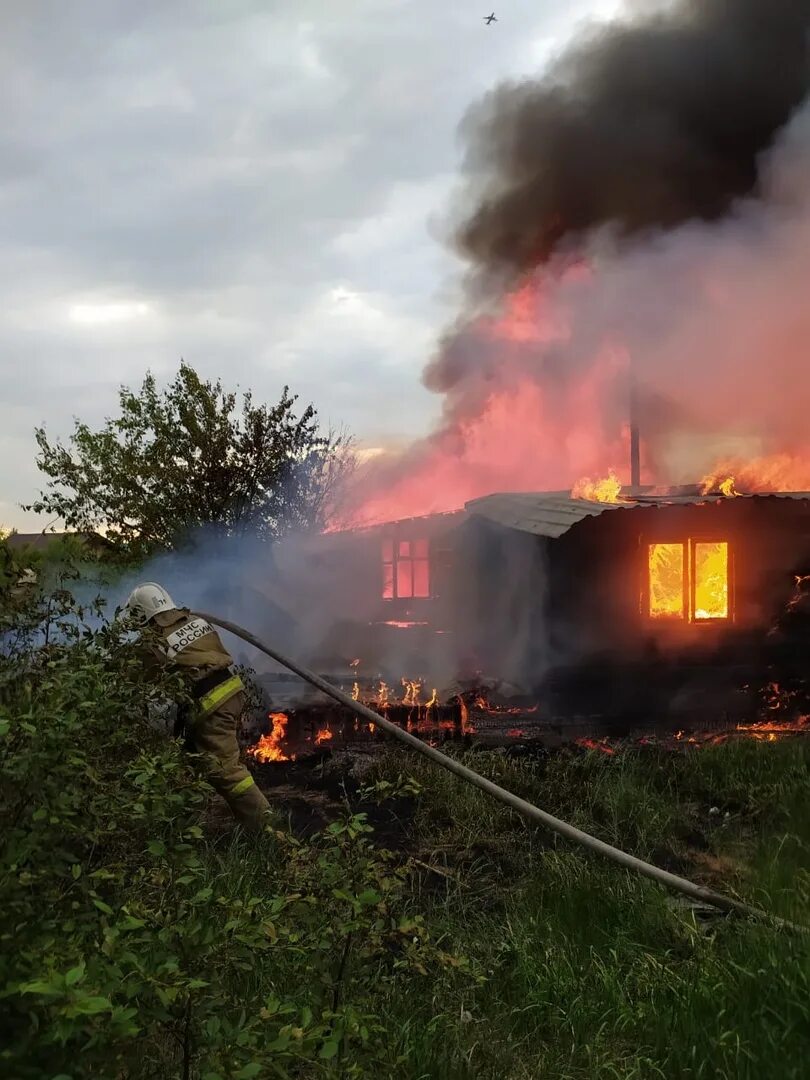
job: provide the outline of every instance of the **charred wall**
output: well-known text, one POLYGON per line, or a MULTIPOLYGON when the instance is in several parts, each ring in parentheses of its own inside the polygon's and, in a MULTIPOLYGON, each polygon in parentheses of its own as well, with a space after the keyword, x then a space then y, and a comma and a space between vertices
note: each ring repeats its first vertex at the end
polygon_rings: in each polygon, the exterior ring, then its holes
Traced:
POLYGON ((461 664, 460 676, 467 677, 479 673, 486 677, 504 680, 522 688, 536 684, 542 677, 548 662, 546 606, 548 581, 546 544, 536 536, 499 526, 481 517, 472 516, 457 533, 453 557, 454 567, 449 603, 461 664))
POLYGON ((666 505, 609 511, 583 522, 551 545, 549 607, 551 674, 544 689, 551 712, 580 713, 604 712, 631 717, 693 710, 743 707, 739 687, 754 682, 763 661, 767 633, 784 610, 794 589, 794 577, 810 553, 810 502, 785 498, 725 499, 694 505, 666 505), (649 544, 687 544, 691 542, 726 542, 729 546, 729 618, 712 620, 650 619, 646 591, 649 544))
POLYGON ((334 595, 341 602, 319 646, 319 665, 344 662, 352 655, 362 659, 362 672, 377 671, 392 679, 421 676, 444 688, 455 679, 492 678, 535 693, 548 716, 597 715, 642 719, 700 707, 713 715, 725 708, 758 664, 765 635, 791 598, 796 574, 810 554, 810 501, 760 496, 609 510, 579 523, 555 540, 500 526, 477 515, 419 519, 334 539, 323 557, 342 586, 334 595), (692 541, 729 544, 729 618, 703 621, 650 619, 645 594, 649 544, 688 544, 692 541), (431 596, 382 599, 381 545, 386 537, 416 536, 430 537, 431 596))
POLYGON ((371 529, 323 536, 312 571, 320 577, 326 575, 336 584, 322 596, 324 630, 315 643, 309 659, 323 670, 338 670, 351 658, 361 659, 360 673, 379 673, 387 678, 448 675, 452 634, 449 598, 450 582, 455 569, 453 534, 460 515, 445 514, 399 521, 371 529), (397 585, 397 559, 392 553, 390 595, 386 595, 385 548, 398 552, 400 543, 411 545, 411 555, 415 554, 417 543, 426 545, 428 569, 428 589, 410 589, 410 593, 422 591, 427 595, 403 595, 397 585))

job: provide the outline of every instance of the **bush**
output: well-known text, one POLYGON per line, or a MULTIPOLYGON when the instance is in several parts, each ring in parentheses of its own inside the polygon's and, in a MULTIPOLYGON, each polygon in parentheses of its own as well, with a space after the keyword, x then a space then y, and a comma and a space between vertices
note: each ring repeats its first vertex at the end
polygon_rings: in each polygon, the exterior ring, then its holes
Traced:
POLYGON ((430 970, 459 962, 433 946, 421 920, 407 907, 406 870, 370 845, 365 817, 349 813, 312 842, 302 843, 283 833, 209 840, 204 826, 208 791, 175 741, 165 740, 149 721, 163 701, 179 691, 170 681, 145 685, 136 651, 112 625, 90 631, 76 607, 62 597, 57 618, 52 597, 39 608, 38 647, 8 649, 3 660, 3 698, 0 711, 0 1023, 4 1035, 0 1073, 24 1080, 193 1077, 245 1080, 253 1076, 365 1075, 378 1069, 388 1053, 385 1032, 373 1008, 373 994, 395 977, 425 979, 430 970))

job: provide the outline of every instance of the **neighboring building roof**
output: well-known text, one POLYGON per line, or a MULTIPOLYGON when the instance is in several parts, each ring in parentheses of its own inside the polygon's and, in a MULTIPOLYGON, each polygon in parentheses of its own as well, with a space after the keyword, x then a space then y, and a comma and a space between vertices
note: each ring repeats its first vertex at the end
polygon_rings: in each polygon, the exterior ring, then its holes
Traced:
POLYGON ((107 546, 109 542, 103 537, 98 534, 91 532, 76 533, 62 532, 19 533, 14 532, 5 537, 7 544, 13 548, 31 547, 38 550, 47 548, 52 542, 66 536, 72 536, 89 545, 98 545, 107 546))
POLYGON ((620 503, 605 503, 571 498, 570 492, 526 493, 506 493, 494 494, 469 501, 464 507, 469 513, 480 516, 499 525, 554 539, 564 535, 575 525, 589 517, 598 516, 606 511, 668 505, 694 505, 728 499, 773 497, 800 500, 810 500, 810 492, 788 492, 727 496, 713 493, 704 495, 693 489, 676 489, 670 494, 640 494, 633 497, 623 496, 620 503))

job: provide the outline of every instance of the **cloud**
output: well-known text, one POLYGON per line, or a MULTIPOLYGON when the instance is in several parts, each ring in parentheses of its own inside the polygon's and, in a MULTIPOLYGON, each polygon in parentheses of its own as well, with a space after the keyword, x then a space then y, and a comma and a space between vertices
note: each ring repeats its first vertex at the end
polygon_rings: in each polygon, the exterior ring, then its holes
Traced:
POLYGON ((468 104, 495 82, 544 62, 575 22, 600 6, 596 3, 513 3, 495 28, 485 28, 467 2, 363 0, 337 5, 329 0, 231 0, 227 3, 83 0, 76 4, 11 5, 0 42, 0 96, 8 105, 0 114, 0 285, 4 298, 0 334, 4 371, 2 500, 6 517, 31 528, 35 521, 6 507, 31 498, 39 486, 32 427, 44 421, 52 434, 69 433, 73 414, 95 423, 115 409, 118 384, 138 382, 147 368, 168 377, 182 356, 207 376, 220 376, 272 401, 286 382, 327 417, 374 441, 424 431, 434 403, 418 380, 427 352, 454 308, 455 265, 441 241, 458 162, 457 125, 468 104))

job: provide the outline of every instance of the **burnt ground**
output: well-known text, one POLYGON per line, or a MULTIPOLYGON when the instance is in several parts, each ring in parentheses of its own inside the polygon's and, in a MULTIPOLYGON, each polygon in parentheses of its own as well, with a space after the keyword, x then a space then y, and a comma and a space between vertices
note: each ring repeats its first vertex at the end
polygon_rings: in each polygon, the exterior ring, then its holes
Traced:
MULTIPOLYGON (((379 845, 390 850, 410 849, 409 830, 415 811, 415 799, 403 797, 388 798, 383 804, 361 797, 361 789, 368 781, 367 776, 378 756, 377 752, 349 750, 319 752, 298 760, 262 764, 251 762, 250 767, 257 784, 296 836, 303 838, 313 835, 348 812, 364 812, 374 830, 373 839, 379 845)), ((210 822, 215 831, 228 831, 234 826, 226 804, 217 798, 211 803, 210 822)))

